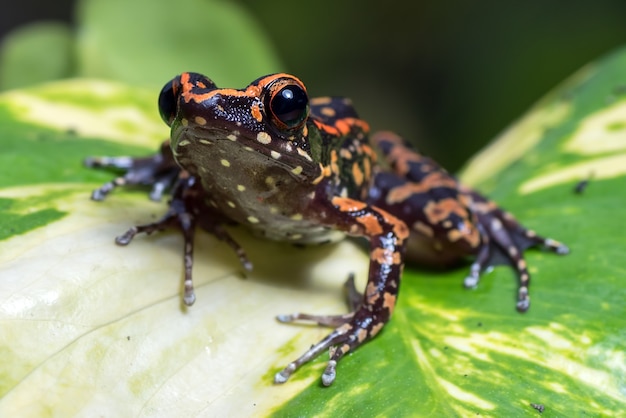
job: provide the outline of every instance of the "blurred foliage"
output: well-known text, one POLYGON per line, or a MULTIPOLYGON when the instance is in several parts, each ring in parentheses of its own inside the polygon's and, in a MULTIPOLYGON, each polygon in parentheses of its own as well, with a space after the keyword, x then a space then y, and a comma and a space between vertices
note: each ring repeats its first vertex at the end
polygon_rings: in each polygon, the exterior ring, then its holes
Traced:
POLYGON ((9 40, 3 46, 0 64, 0 86, 4 87, 17 88, 37 84, 45 81, 69 77, 72 73, 73 47, 73 35, 68 26, 61 23, 49 22, 43 22, 24 26, 14 31, 9 40))
POLYGON ((196 71, 206 73, 225 85, 242 85, 264 73, 275 72, 282 67, 275 51, 256 22, 242 6, 231 2, 198 0, 81 0, 76 6, 76 30, 73 34, 67 25, 46 23, 34 24, 18 29, 5 39, 0 54, 0 88, 9 89, 67 77, 101 78, 154 88, 156 92, 173 76, 183 71, 196 71))
MULTIPOLYGON (((160 85, 175 73, 190 69, 205 73, 224 86, 241 86, 264 73, 281 70, 293 72, 305 81, 312 95, 345 95, 354 99, 361 114, 376 129, 392 129, 407 137, 453 171, 559 81, 586 63, 621 44, 626 38, 626 3, 619 0, 528 2, 489 0, 470 2, 458 0, 379 4, 342 2, 323 0, 311 3, 295 3, 285 0, 228 2, 217 0, 151 1, 147 0, 117 1, 79 0, 76 20, 78 43, 75 75, 120 79, 137 83, 160 85), (271 48, 261 27, 272 40, 271 48), (281 66, 276 50, 285 64, 281 66)), ((0 89, 24 84, 7 82, 1 74, 8 58, 5 53, 0 58, 0 89)), ((63 56, 62 49, 47 47, 45 57, 55 64, 55 50, 63 56)), ((15 39, 12 35, 5 44, 5 52, 15 39)), ((19 79, 39 79, 21 73, 19 79)))
POLYGON ((472 2, 461 0, 403 2, 364 2, 358 3, 321 0, 297 7, 287 0, 266 1, 240 0, 250 9, 263 25, 291 71, 299 75, 313 94, 345 95, 353 98, 362 117, 369 121, 373 129, 392 129, 407 137, 453 172, 474 153, 501 131, 547 91, 586 63, 623 44, 626 39, 626 2, 615 0, 534 1, 530 2, 491 0, 472 2))

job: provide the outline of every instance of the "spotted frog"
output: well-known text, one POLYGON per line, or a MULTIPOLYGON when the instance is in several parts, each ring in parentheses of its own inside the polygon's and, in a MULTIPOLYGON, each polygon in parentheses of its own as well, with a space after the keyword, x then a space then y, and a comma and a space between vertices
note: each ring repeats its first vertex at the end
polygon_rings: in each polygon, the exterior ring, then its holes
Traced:
POLYGON ((522 227, 514 217, 477 192, 463 185, 431 159, 416 152, 401 137, 389 132, 380 132, 368 138, 369 125, 358 117, 349 99, 335 97, 309 98, 304 84, 296 77, 282 73, 261 77, 242 89, 220 89, 208 77, 195 73, 183 73, 166 84, 159 96, 159 110, 163 119, 171 128, 171 137, 155 155, 146 158, 112 157, 88 158, 87 166, 123 169, 126 173, 93 192, 93 200, 101 200, 118 185, 145 185, 151 187, 150 197, 158 201, 166 190, 171 194, 168 212, 158 222, 132 227, 115 241, 125 246, 139 233, 149 233, 171 227, 178 228, 184 237, 184 302, 191 306, 195 300, 192 277, 194 231, 198 226, 230 245, 246 270, 253 268, 245 253, 223 226, 237 223, 266 238, 298 244, 315 244, 335 241, 347 235, 366 238, 369 242, 369 272, 364 293, 357 292, 351 279, 347 283, 351 313, 340 315, 314 315, 302 313, 278 316, 279 321, 312 321, 332 328, 331 332, 275 376, 275 383, 283 383, 300 367, 328 349, 330 357, 321 379, 327 387, 336 379, 336 362, 378 334, 391 317, 396 304, 402 270, 406 261, 445 265, 469 256, 474 259, 464 283, 467 288, 477 287, 482 272, 495 262, 505 261, 518 273, 517 310, 524 313, 529 307, 529 274, 523 253, 526 248, 540 245, 558 254, 566 254, 569 250, 565 245, 522 227), (383 156, 386 164, 378 164, 375 148, 383 156))

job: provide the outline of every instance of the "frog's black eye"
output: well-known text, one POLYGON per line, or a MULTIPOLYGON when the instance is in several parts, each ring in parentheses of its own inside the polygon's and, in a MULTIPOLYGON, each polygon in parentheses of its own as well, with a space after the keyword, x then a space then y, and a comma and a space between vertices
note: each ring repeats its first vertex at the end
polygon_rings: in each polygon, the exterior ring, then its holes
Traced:
POLYGON ((166 84, 161 91, 158 100, 158 105, 161 118, 170 126, 176 117, 178 100, 180 91, 180 75, 166 84))
POLYGON ((280 128, 292 129, 300 126, 306 120, 309 110, 307 94, 303 87, 294 83, 288 83, 272 91, 265 105, 271 115, 280 128))

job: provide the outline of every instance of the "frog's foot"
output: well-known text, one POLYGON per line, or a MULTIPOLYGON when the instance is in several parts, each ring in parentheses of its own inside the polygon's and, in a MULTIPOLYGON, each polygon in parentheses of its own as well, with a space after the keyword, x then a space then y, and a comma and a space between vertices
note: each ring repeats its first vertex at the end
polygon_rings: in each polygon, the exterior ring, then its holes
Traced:
POLYGON ((181 170, 176 164, 173 158, 169 145, 169 140, 162 145, 160 152, 152 156, 143 158, 134 158, 125 156, 117 157, 90 157, 84 160, 84 164, 88 167, 93 168, 101 168, 124 171, 124 174, 106 183, 92 192, 92 200, 102 201, 111 191, 117 187, 129 185, 151 186, 150 199, 157 201, 161 199, 165 190, 169 189, 173 185, 181 170))
POLYGON ((329 350, 330 359, 322 376, 322 381, 325 386, 332 384, 336 376, 336 365, 340 358, 349 351, 353 350, 375 335, 384 324, 380 323, 377 327, 372 325, 377 322, 377 316, 367 308, 359 309, 363 301, 363 295, 355 288, 354 275, 351 273, 344 285, 348 304, 351 306, 351 312, 343 315, 314 315, 303 313, 297 313, 276 316, 277 320, 284 323, 299 321, 313 322, 321 326, 336 328, 327 337, 309 349, 301 356, 275 375, 274 383, 284 383, 299 368, 304 364, 314 359, 325 350, 329 350))
POLYGON ((322 316, 302 314, 296 314, 283 317, 278 320, 288 319, 288 322, 299 319, 313 321, 319 324, 337 327, 318 343, 314 345, 301 356, 275 375, 274 382, 278 384, 285 383, 294 372, 303 365, 312 360, 328 349, 330 359, 322 375, 322 382, 324 386, 330 386, 336 378, 336 366, 340 359, 350 351, 354 350, 377 334, 383 326, 384 322, 379 315, 367 308, 363 307, 349 314, 332 316, 322 316))
POLYGON ((481 233, 483 240, 474 262, 470 268, 470 274, 466 277, 464 284, 466 288, 475 288, 478 284, 482 272, 495 262, 502 261, 510 265, 516 270, 518 278, 517 303, 516 307, 519 312, 526 312, 530 306, 529 286, 531 278, 523 254, 525 249, 535 246, 541 246, 550 251, 560 255, 569 254, 569 248, 564 244, 552 239, 540 236, 535 232, 525 228, 510 214, 496 207, 491 207, 489 211, 477 213, 481 229, 481 233))
POLYGON ((195 216, 187 210, 185 191, 193 184, 193 178, 188 178, 178 182, 167 212, 161 219, 156 222, 132 227, 115 239, 116 244, 125 246, 129 244, 136 235, 143 233, 148 234, 175 226, 179 227, 182 233, 184 240, 184 264, 185 268, 184 289, 183 301, 188 306, 193 305, 196 299, 194 290, 192 277, 193 257, 193 245, 196 223, 195 216))

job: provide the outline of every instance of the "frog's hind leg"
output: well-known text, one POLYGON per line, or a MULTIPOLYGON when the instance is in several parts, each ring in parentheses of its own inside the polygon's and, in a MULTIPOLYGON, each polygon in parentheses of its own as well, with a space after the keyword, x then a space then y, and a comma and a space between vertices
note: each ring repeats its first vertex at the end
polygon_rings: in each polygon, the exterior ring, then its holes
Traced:
MULTIPOLYGON (((473 190, 460 184, 455 177, 449 174, 433 160, 418 153, 402 138, 391 132, 380 132, 372 136, 372 140, 382 152, 395 175, 407 182, 408 186, 396 188, 402 191, 406 190, 414 194, 418 193, 433 192, 433 196, 440 200, 444 197, 450 198, 469 210, 467 220, 474 219, 480 238, 468 255, 474 255, 475 259, 470 268, 470 272, 463 282, 466 288, 474 288, 478 285, 481 273, 491 266, 497 264, 507 264, 515 269, 518 277, 517 310, 523 312, 529 308, 530 302, 528 291, 530 276, 523 253, 528 247, 541 246, 557 254, 563 255, 569 252, 568 247, 558 241, 538 235, 533 231, 525 228, 510 214, 502 210, 494 203, 473 190)), ((394 195, 392 191, 387 193, 386 200, 392 199, 402 204, 408 202, 412 195, 408 193, 394 195)), ((378 175, 378 181, 387 180, 389 176, 378 175)), ((376 203, 385 208, 386 201, 376 203)), ((405 210, 405 220, 411 220, 405 210)), ((390 185, 385 185, 386 189, 391 189, 390 185)))
POLYGON ((322 383, 327 387, 335 380, 337 363, 348 353, 355 350, 378 334, 390 318, 395 306, 404 259, 405 247, 409 232, 405 223, 384 211, 366 203, 343 197, 336 196, 331 199, 330 204, 321 201, 320 220, 330 225, 337 225, 350 234, 370 238, 370 263, 366 291, 361 296, 354 288, 354 282, 349 279, 347 286, 349 303, 356 307, 352 312, 344 315, 323 316, 302 314, 287 315, 277 318, 285 323, 297 320, 311 320, 320 324, 335 327, 328 335, 275 375, 274 383, 284 383, 300 367, 328 349, 330 358, 322 377, 322 383))
POLYGON ((164 192, 172 186, 181 171, 175 162, 169 145, 169 141, 165 141, 162 145, 160 151, 154 155, 149 157, 135 158, 126 156, 116 157, 90 157, 83 160, 86 166, 92 168, 101 168, 123 171, 125 173, 106 183, 92 192, 92 200, 102 201, 115 188, 128 185, 151 186, 150 199, 157 201, 161 199, 164 192))

